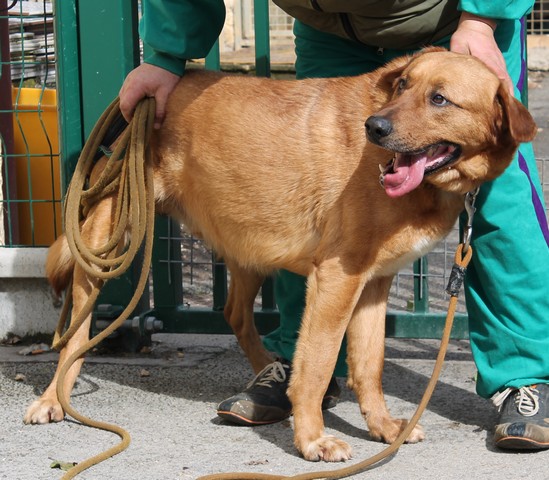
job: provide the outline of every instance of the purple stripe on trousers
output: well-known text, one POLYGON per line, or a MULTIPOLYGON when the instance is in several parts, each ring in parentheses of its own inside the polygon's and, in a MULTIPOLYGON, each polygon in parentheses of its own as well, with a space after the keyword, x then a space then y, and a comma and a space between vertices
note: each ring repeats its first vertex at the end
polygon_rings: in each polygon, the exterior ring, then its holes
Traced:
MULTIPOLYGON (((544 237, 549 248, 549 228, 543 204, 532 181, 527 163, 524 157, 519 150, 518 155, 519 167, 526 175, 530 184, 532 195, 532 201, 537 218, 544 237)), ((526 58, 526 17, 521 18, 521 70, 517 85, 518 90, 522 93, 525 83, 527 69, 526 58)))
POLYGON ((527 70, 526 59, 526 17, 523 17, 520 22, 521 24, 521 70, 519 78, 516 85, 519 91, 522 95, 525 82, 526 74, 527 70))
POLYGON ((532 201, 537 218, 544 237, 546 242, 549 248, 549 229, 543 204, 532 182, 528 166, 522 154, 519 152, 518 154, 519 168, 525 173, 528 178, 531 187, 532 197, 532 201))

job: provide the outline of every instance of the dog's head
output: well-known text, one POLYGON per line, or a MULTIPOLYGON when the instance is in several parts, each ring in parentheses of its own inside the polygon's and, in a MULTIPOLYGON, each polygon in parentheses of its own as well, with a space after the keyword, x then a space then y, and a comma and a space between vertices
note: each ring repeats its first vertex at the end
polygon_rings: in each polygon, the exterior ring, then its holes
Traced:
POLYGON ((483 182, 497 178, 510 163, 519 144, 533 139, 537 129, 531 115, 521 103, 511 96, 503 84, 491 70, 475 57, 450 52, 437 48, 430 48, 410 58, 398 60, 387 65, 380 77, 380 82, 391 82, 392 98, 380 111, 368 118, 365 125, 368 138, 372 143, 394 152, 394 159, 386 166, 382 166, 381 181, 388 195, 395 197, 408 193, 425 181, 447 191, 465 193, 472 190, 483 182))

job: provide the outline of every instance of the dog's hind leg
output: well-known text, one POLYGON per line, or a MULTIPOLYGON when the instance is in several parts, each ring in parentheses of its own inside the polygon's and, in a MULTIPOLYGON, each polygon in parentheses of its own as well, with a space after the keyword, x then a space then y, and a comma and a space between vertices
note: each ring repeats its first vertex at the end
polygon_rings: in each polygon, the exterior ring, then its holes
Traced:
MULTIPOLYGON (((51 383, 44 392, 41 397, 30 405, 25 415, 24 420, 25 423, 41 424, 61 421, 64 417, 64 412, 58 399, 57 394, 57 386, 60 369, 65 362, 72 354, 89 340, 89 333, 91 321, 91 315, 90 313, 62 350, 59 357, 57 369, 51 383)), ((77 314, 89 295, 91 284, 79 266, 75 267, 73 290, 73 315, 77 314)), ((69 397, 80 371, 84 359, 80 357, 71 367, 67 372, 64 378, 64 390, 69 397)))
MULTIPOLYGON (((56 371, 52 381, 40 398, 32 403, 28 408, 24 418, 24 423, 41 424, 61 421, 64 417, 64 412, 57 396, 57 386, 60 370, 66 360, 88 340, 91 321, 91 312, 61 350, 56 371)), ((111 224, 111 214, 112 202, 108 199, 104 199, 88 217, 82 226, 82 237, 87 245, 91 248, 96 248, 103 245, 110 234, 111 224)), ((79 265, 75 262, 72 285, 73 303, 71 321, 76 318, 86 303, 94 287, 99 285, 101 281, 88 275, 79 265)), ((78 376, 84 359, 80 358, 73 364, 64 377, 64 391, 68 399, 78 376)))
POLYGON ((255 373, 259 373, 265 366, 273 361, 272 356, 267 352, 262 343, 255 325, 253 313, 255 299, 265 277, 258 273, 241 267, 227 259, 226 263, 231 274, 228 298, 224 310, 224 315, 236 336, 241 347, 248 359, 255 373))
MULTIPOLYGON (((382 388, 382 377, 384 361, 385 327, 387 298, 393 277, 381 277, 368 282, 357 305, 347 331, 347 359, 349 367, 348 385, 354 390, 357 395, 361 412, 367 424, 371 439, 392 443, 406 426, 407 420, 393 418, 388 411, 385 401, 382 388)), ((424 436, 422 428, 418 424, 409 435, 407 442, 413 443, 423 440, 424 436)))

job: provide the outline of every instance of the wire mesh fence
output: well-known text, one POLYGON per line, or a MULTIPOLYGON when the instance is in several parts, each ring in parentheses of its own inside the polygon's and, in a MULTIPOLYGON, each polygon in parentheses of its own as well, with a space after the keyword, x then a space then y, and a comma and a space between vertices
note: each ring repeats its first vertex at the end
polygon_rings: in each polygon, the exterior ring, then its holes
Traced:
MULTIPOLYGON (((447 296, 444 292, 454 260, 454 253, 459 241, 459 232, 457 225, 447 239, 439 244, 427 257, 428 270, 420 273, 415 272, 412 264, 401 270, 394 280, 390 295, 388 308, 392 310, 414 312, 414 287, 424 279, 428 286, 428 292, 424 292, 428 299, 429 311, 433 313, 444 312, 447 307, 447 296)), ((213 286, 215 265, 222 261, 216 258, 215 253, 205 246, 202 241, 188 234, 183 229, 179 232, 175 232, 173 236, 169 236, 158 238, 158 242, 174 242, 180 246, 182 258, 177 262, 182 270, 183 284, 183 305, 188 308, 213 306, 213 286)), ((465 314, 465 307, 461 299, 457 311, 465 314)), ((159 259, 160 263, 175 263, 167 258, 159 259)), ((260 305, 259 297, 255 304, 260 305)))
POLYGON ((2 186, 0 216, 0 245, 13 246, 49 246, 61 230, 61 201, 57 106, 55 84, 56 78, 53 24, 53 8, 51 2, 11 1, 0 0, 0 62, 1 66, 0 83, 0 166, 2 186))
POLYGON ((534 5, 532 10, 527 19, 527 26, 529 34, 538 35, 549 35, 549 1, 543 0, 537 0, 534 5))
MULTIPOLYGON (((278 7, 272 3, 269 5, 270 23, 270 29, 271 37, 279 41, 286 39, 289 43, 293 39, 292 35, 293 19, 278 7)), ((540 35, 549 35, 549 1, 543 0, 537 0, 527 18, 527 26, 529 34, 540 35)), ((242 0, 240 12, 242 16, 243 36, 244 43, 250 43, 253 39, 254 34, 253 29, 253 0, 242 0)))

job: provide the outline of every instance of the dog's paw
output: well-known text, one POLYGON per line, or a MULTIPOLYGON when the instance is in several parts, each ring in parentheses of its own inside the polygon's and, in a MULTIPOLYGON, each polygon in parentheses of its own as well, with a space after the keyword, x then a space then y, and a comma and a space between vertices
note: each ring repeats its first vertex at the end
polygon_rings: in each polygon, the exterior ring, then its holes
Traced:
POLYGON ((299 449, 305 459, 311 461, 317 461, 322 460, 328 462, 336 462, 349 460, 352 456, 352 449, 347 443, 334 436, 324 435, 314 441, 308 442, 299 449))
POLYGON ((40 398, 32 403, 28 408, 24 418, 24 424, 43 424, 62 421, 64 417, 64 412, 60 404, 57 400, 53 400, 45 398, 40 398))
MULTIPOLYGON (((368 424, 370 437, 375 440, 384 442, 390 444, 395 442, 398 437, 408 424, 407 419, 396 419, 390 418, 381 422, 379 427, 373 426, 369 422, 368 424)), ((413 429, 408 436, 405 443, 417 443, 425 439, 425 435, 422 427, 418 424, 413 429)))
MULTIPOLYGON (((425 438, 425 434, 423 429, 419 424, 414 427, 412 431, 408 436, 405 443, 417 443, 423 441, 425 438)), ((405 425, 407 425, 408 421, 405 421, 405 425)))

